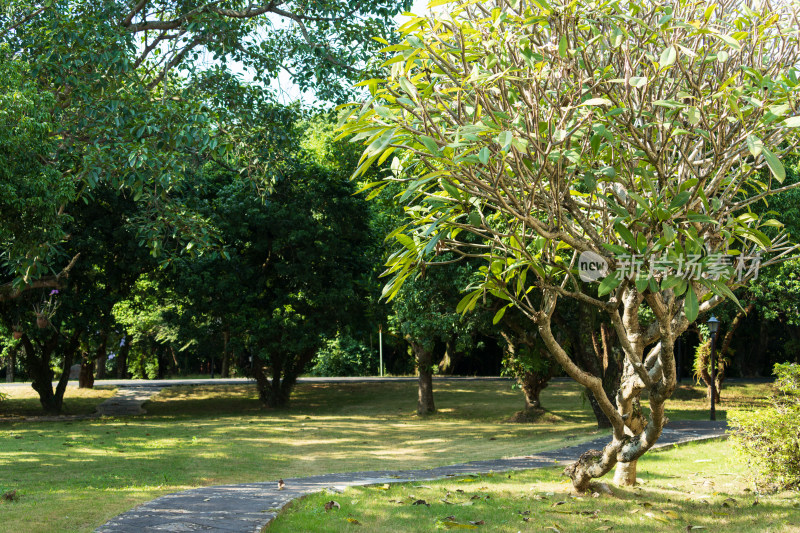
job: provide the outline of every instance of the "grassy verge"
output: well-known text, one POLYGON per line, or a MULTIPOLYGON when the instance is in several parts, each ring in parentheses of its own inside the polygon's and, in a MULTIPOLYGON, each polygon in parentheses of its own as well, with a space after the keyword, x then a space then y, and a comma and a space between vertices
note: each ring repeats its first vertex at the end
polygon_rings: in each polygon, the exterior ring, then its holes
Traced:
POLYGON ((561 467, 521 472, 478 475, 432 482, 350 488, 340 494, 326 493, 315 494, 290 504, 266 530, 273 533, 304 531, 346 532, 425 532, 454 529, 472 529, 496 532, 541 531, 572 532, 617 531, 679 531, 796 532, 800 523, 800 497, 796 494, 756 495, 747 472, 739 461, 733 457, 728 443, 717 441, 687 445, 646 455, 639 463, 640 486, 632 489, 612 487, 613 495, 575 495, 561 474, 561 467), (341 507, 325 511, 325 503, 335 500, 341 507))
POLYGON ((508 382, 445 382, 435 384, 438 414, 422 419, 413 414, 417 402, 414 382, 382 384, 316 384, 298 386, 291 408, 284 410, 262 410, 253 385, 176 387, 167 389, 145 406, 148 414, 136 417, 65 422, 0 422, 0 492, 16 489, 20 500, 0 503, 0 522, 7 531, 45 532, 90 531, 116 515, 156 496, 197 486, 258 481, 331 472, 391 468, 423 468, 470 460, 528 454, 540 450, 556 448, 596 436, 594 420, 588 405, 584 405, 577 387, 570 383, 556 383, 543 392, 543 403, 553 411, 537 424, 509 424, 505 421, 523 405, 521 392, 511 390, 508 382))
MULTIPOLYGON (((30 386, 10 387, 0 384, 0 392, 7 394, 9 398, 0 403, 0 422, 19 417, 37 417, 43 415, 42 408, 37 394, 30 386)), ((68 415, 74 415, 91 414, 95 412, 98 405, 113 395, 115 391, 115 387, 99 387, 91 389, 80 389, 76 386, 70 384, 65 391, 63 414, 68 415)))

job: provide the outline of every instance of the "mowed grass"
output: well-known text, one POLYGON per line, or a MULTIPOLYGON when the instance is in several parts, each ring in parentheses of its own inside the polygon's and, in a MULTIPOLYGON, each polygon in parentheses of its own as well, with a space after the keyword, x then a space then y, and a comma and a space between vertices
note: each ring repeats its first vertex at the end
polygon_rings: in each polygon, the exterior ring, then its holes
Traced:
MULTIPOLYGON (((0 392, 7 394, 8 398, 0 403, 0 422, 19 417, 37 417, 43 414, 42 407, 37 393, 30 386, 5 386, 0 383, 0 392)), ((99 387, 91 389, 81 389, 70 383, 65 391, 62 415, 83 415, 95 413, 97 405, 114 395, 116 389, 112 387, 99 387)))
MULTIPOLYGON (((717 420, 727 420, 728 411, 732 409, 738 410, 762 408, 768 406, 770 397, 776 392, 772 383, 738 382, 724 382, 721 394, 721 401, 716 404, 716 414, 717 420)), ((707 386, 696 384, 692 381, 684 380, 678 386, 666 404, 665 411, 668 418, 674 420, 709 420, 710 401, 707 397, 707 386)), ((647 392, 643 392, 643 406, 647 407, 647 392)))
POLYGON ((416 383, 317 384, 297 386, 290 409, 270 410, 261 408, 253 385, 176 387, 167 389, 145 406, 148 414, 129 418, 52 422, 0 421, 0 494, 14 488, 20 498, 15 502, 0 502, 0 530, 34 532, 90 531, 116 515, 160 495, 199 486, 269 480, 315 474, 370 469, 400 469, 423 468, 471 460, 526 455, 540 450, 556 448, 598 436, 594 419, 577 386, 568 382, 554 383, 543 392, 542 401, 551 412, 536 424, 513 424, 505 422, 523 405, 522 395, 504 381, 435 382, 437 414, 423 418, 416 416, 416 383))
POLYGON ((532 531, 575 532, 615 531, 622 532, 730 531, 760 533, 786 533, 800 531, 800 496, 796 493, 757 495, 745 466, 733 455, 728 442, 715 441, 685 445, 667 450, 648 453, 639 461, 638 474, 643 483, 634 488, 611 487, 612 495, 576 495, 562 473, 563 467, 453 478, 437 481, 348 488, 342 493, 319 493, 291 503, 265 530, 270 533, 294 533, 300 531, 349 532, 423 532, 470 529, 508 533, 532 531), (324 504, 332 500, 341 505, 326 512, 324 504))

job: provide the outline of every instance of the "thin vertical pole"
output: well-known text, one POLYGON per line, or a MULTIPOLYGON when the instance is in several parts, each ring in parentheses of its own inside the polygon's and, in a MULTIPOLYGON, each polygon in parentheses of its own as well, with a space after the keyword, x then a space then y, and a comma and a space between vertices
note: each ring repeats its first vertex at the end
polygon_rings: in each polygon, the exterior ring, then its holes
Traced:
POLYGON ((711 351, 710 355, 711 365, 711 382, 710 387, 711 391, 710 414, 710 420, 712 421, 716 420, 715 398, 716 394, 716 382, 715 384, 716 374, 715 349, 716 339, 716 332, 711 334, 711 351))
POLYGON ((382 325, 379 325, 379 355, 380 375, 382 378, 384 374, 383 365, 383 360, 382 337, 382 325))

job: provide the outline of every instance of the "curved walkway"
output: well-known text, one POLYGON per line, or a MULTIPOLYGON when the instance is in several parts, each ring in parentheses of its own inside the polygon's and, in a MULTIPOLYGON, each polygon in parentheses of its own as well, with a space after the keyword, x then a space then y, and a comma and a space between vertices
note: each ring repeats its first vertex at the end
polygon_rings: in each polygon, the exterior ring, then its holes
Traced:
MULTIPOLYGON (((292 500, 307 494, 328 489, 340 491, 349 486, 429 480, 459 475, 540 468, 573 461, 588 449, 601 448, 609 441, 607 436, 586 443, 526 457, 472 462, 423 470, 354 472, 322 475, 303 478, 286 479, 284 490, 278 490, 278 481, 206 487, 166 495, 146 503, 116 517, 97 529, 97 533, 186 532, 226 532, 257 533, 274 518, 281 509, 292 500)), ((680 443, 724 437, 726 429, 726 422, 690 421, 671 422, 664 430, 655 449, 670 447, 680 443)))

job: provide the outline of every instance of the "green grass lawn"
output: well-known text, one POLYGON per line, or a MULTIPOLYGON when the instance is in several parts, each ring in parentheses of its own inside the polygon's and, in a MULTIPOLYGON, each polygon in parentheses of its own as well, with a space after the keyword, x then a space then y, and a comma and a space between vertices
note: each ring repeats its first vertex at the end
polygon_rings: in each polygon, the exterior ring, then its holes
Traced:
MULTIPOLYGON (((253 385, 173 387, 165 390, 145 406, 149 413, 134 417, 52 422, 0 421, 0 493, 16 488, 19 498, 16 502, 0 502, 0 530, 40 532, 90 531, 112 517, 162 494, 199 486, 227 483, 241 483, 334 472, 376 469, 404 469, 425 468, 472 460, 525 455, 594 438, 598 435, 591 411, 576 385, 568 382, 555 382, 543 392, 542 401, 551 412, 535 424, 514 424, 506 422, 523 404, 521 392, 511 389, 508 381, 436 382, 435 391, 438 414, 423 418, 416 416, 416 383, 307 384, 298 386, 289 410, 262 410, 253 385)), ((704 417, 708 411, 701 400, 693 399, 675 403, 676 413, 685 412, 687 417, 704 417)), ((767 385, 755 392, 766 394, 767 385)), ((96 391, 107 396, 111 391, 96 391)))
POLYGON ((291 503, 265 531, 272 533, 307 531, 342 532, 373 532, 402 531, 407 533, 470 529, 508 533, 531 531, 582 532, 609 531, 629 532, 656 531, 673 532, 677 531, 796 532, 800 529, 800 496, 795 492, 756 496, 747 471, 733 455, 727 442, 717 441, 685 445, 665 451, 648 453, 639 463, 639 475, 644 483, 634 488, 611 487, 613 495, 575 495, 558 467, 520 472, 475 475, 438 481, 349 488, 342 493, 319 493, 291 503), (325 502, 336 501, 341 507, 325 511, 325 502))
POLYGON ((146 406, 148 414, 129 418, 57 422, 0 422, 0 491, 18 490, 19 501, 0 503, 0 522, 7 531, 45 532, 89 531, 116 515, 157 496, 197 486, 227 483, 240 483, 340 471, 387 468, 423 468, 482 458, 522 455, 596 437, 591 410, 582 401, 575 384, 555 383, 544 392, 543 400, 553 412, 538 424, 510 424, 505 421, 523 405, 521 393, 510 389, 510 382, 444 382, 436 384, 436 400, 440 413, 424 418, 416 417, 416 383, 316 385, 299 385, 289 410, 262 410, 254 386, 197 386, 168 388, 146 406))

